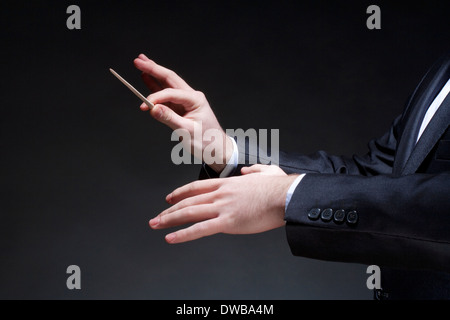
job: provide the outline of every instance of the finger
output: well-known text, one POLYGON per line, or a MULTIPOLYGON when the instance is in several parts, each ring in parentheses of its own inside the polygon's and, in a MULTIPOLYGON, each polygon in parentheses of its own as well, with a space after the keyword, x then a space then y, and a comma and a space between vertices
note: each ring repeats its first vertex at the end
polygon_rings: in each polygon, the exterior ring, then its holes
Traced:
MULTIPOLYGON (((168 126, 173 130, 179 129, 181 128, 185 129, 189 131, 189 130, 192 125, 189 120, 184 118, 165 105, 160 104, 156 104, 150 111, 150 115, 158 121, 168 126)), ((141 108, 142 110, 142 105, 141 108)))
POLYGON ((166 197, 166 201, 171 204, 175 204, 187 198, 206 193, 214 191, 218 189, 222 182, 221 179, 210 179, 206 180, 199 180, 185 185, 176 189, 166 197))
POLYGON ((199 92, 199 91, 168 88, 165 89, 152 94, 147 98, 154 104, 162 103, 160 104, 171 103, 183 106, 185 112, 195 109, 203 103, 204 103, 206 99, 203 93, 199 92))
POLYGON ((149 223, 151 228, 155 229, 159 229, 166 228, 183 225, 184 224, 197 222, 202 221, 209 219, 216 218, 218 214, 214 212, 212 204, 201 204, 193 206, 186 207, 181 209, 170 213, 171 214, 160 215, 153 219, 149 223))
POLYGON ((246 174, 254 173, 258 173, 263 172, 269 170, 269 166, 260 164, 256 164, 249 167, 242 167, 241 169, 241 173, 245 175, 246 174))
POLYGON ((286 175, 286 174, 282 169, 275 165, 265 165, 257 164, 250 167, 245 167, 241 169, 241 173, 244 175, 248 174, 257 173, 268 175, 286 175))
POLYGON ((152 76, 159 81, 162 85, 166 87, 183 89, 188 90, 192 90, 192 88, 180 77, 173 71, 157 64, 153 61, 141 54, 139 57, 134 60, 134 64, 136 68, 152 76))
POLYGON ((150 60, 146 55, 141 53, 142 54, 139 54, 138 58, 139 58, 145 61, 150 61, 150 60))
POLYGON ((163 88, 159 82, 153 77, 149 75, 146 73, 142 73, 141 77, 144 82, 149 90, 152 92, 156 92, 162 90, 163 88))
POLYGON ((222 224, 218 218, 215 218, 197 223, 187 228, 179 230, 175 232, 168 234, 165 238, 167 242, 172 244, 185 242, 198 239, 203 237, 212 235, 221 232, 222 228, 222 224))
POLYGON ((159 216, 163 216, 182 209, 188 207, 190 207, 203 204, 210 204, 214 202, 214 193, 210 192, 206 192, 208 193, 201 194, 194 196, 186 198, 173 205, 159 214, 159 216))

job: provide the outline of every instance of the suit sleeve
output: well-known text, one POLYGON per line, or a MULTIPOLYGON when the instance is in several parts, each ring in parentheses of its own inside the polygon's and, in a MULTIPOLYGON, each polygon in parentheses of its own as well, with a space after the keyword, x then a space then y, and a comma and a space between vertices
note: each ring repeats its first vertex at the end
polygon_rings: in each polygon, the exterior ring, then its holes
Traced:
POLYGON ((312 156, 299 156, 295 158, 284 159, 285 170, 308 173, 295 190, 285 214, 287 237, 293 255, 325 260, 369 264, 412 269, 429 269, 450 272, 450 217, 448 213, 450 206, 450 174, 416 174, 398 177, 392 175, 392 170, 398 138, 398 133, 401 129, 403 116, 399 116, 393 123, 389 131, 379 139, 372 140, 369 144, 369 151, 366 155, 349 158, 328 155, 324 152, 319 152, 312 156), (350 214, 352 219, 348 220, 350 214))
POLYGON ((295 191, 285 214, 287 237, 292 253, 296 255, 325 260, 371 264, 416 269, 431 269, 450 272, 450 216, 448 212, 450 205, 450 173, 434 174, 416 174, 399 177, 384 175, 369 177, 350 175, 322 174, 307 174, 295 191))
POLYGON ((371 140, 368 144, 368 151, 364 156, 354 155, 351 157, 330 155, 324 151, 319 151, 310 155, 280 153, 280 166, 286 173, 308 173, 339 174, 373 176, 383 174, 391 174, 394 162, 395 152, 397 146, 399 125, 401 121, 401 116, 398 116, 393 122, 389 130, 380 138, 371 140))
MULTIPOLYGON (((399 177, 391 176, 399 134, 402 129, 402 115, 395 119, 390 128, 382 137, 369 142, 367 154, 360 156, 356 155, 349 157, 330 155, 322 150, 310 155, 280 153, 279 165, 286 173, 307 173, 293 194, 285 214, 287 237, 291 250, 294 255, 332 261, 348 262, 416 269, 429 269, 450 271, 450 216, 448 212, 450 205, 450 174, 444 173, 435 175, 421 174, 399 177), (321 210, 317 218, 310 212, 317 209, 321 210), (357 221, 347 222, 350 213, 357 221), (336 218, 336 212, 345 216, 336 218), (332 216, 321 216, 325 213, 329 215, 331 210, 332 216)), ((248 145, 239 145, 239 152, 244 154, 249 159, 248 145)), ((236 169, 233 175, 238 175, 242 166, 252 164, 247 161, 236 169)), ((214 177, 213 171, 204 177, 214 177)))
MULTIPOLYGON (((307 155, 292 153, 287 153, 280 151, 279 158, 279 165, 287 174, 302 173, 322 173, 347 174, 369 176, 381 174, 391 174, 396 150, 399 124, 401 121, 401 115, 394 121, 389 131, 380 138, 371 140, 368 145, 368 152, 363 156, 355 155, 350 157, 330 155, 324 151, 319 151, 313 154, 307 155)), ((229 176, 240 175, 240 169, 244 166, 248 166, 257 163, 269 163, 270 159, 263 158, 260 154, 267 154, 267 152, 260 153, 259 146, 250 146, 248 141, 237 140, 239 154, 239 164, 229 176), (249 150, 256 150, 256 155, 254 152, 249 150)), ((199 176, 200 179, 217 178, 220 175, 210 168, 204 163, 199 176)))
POLYGON ((448 213, 450 206, 450 174, 415 174, 399 177, 391 175, 397 146, 399 133, 402 129, 403 115, 395 119, 389 131, 380 138, 370 141, 367 155, 348 158, 329 155, 323 151, 311 156, 300 156, 283 159, 284 169, 289 172, 304 172, 308 173, 294 191, 285 214, 287 237, 292 253, 296 255, 325 260, 379 265, 393 267, 415 269, 430 269, 450 272, 450 217, 448 213), (358 221, 347 222, 349 215, 358 221))

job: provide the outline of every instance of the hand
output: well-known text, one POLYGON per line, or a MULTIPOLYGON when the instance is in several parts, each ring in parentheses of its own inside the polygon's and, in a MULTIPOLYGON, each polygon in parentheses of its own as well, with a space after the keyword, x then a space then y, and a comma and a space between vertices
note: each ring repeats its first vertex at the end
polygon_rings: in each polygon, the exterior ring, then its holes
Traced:
POLYGON ((242 176, 218 179, 213 179, 196 181, 176 189, 166 197, 166 201, 173 206, 161 213, 149 222, 151 228, 158 229, 177 226, 189 223, 196 223, 191 226, 166 235, 167 243, 179 243, 193 240, 218 233, 239 234, 247 234, 264 232, 284 225, 284 210, 287 191, 292 183, 296 179, 296 175, 286 175, 283 170, 275 166, 259 165, 242 168, 242 176))
MULTIPOLYGON (((201 154, 210 141, 203 141, 203 135, 206 130, 213 129, 222 137, 219 141, 212 141, 215 145, 209 147, 220 153, 215 157, 222 160, 208 165, 217 172, 221 172, 232 154, 233 149, 233 145, 230 139, 226 135, 217 120, 204 94, 191 88, 185 81, 174 72, 157 64, 141 53, 134 61, 134 65, 143 72, 142 75, 143 80, 152 93, 147 99, 156 106, 150 111, 152 117, 174 130, 179 129, 183 129, 190 133, 190 148, 191 154, 201 154), (201 136, 194 136, 194 132, 201 127, 201 136)), ((140 107, 141 110, 148 111, 149 107, 144 103, 140 107)))

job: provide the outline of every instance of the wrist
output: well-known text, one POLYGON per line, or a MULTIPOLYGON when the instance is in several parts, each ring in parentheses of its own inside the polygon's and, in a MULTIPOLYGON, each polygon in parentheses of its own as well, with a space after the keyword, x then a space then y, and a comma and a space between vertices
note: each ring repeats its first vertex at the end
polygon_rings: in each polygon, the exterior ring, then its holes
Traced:
POLYGON ((296 177, 294 181, 291 184, 287 192, 285 202, 285 212, 287 211, 289 204, 297 186, 300 184, 305 175, 305 173, 298 175, 293 175, 296 177))
POLYGON ((298 178, 299 174, 291 174, 293 175, 288 175, 279 177, 277 190, 278 190, 276 197, 273 202, 276 204, 277 211, 280 217, 280 221, 282 220, 284 223, 284 218, 286 206, 286 198, 289 190, 294 181, 298 178))
POLYGON ((289 191, 289 190, 294 182, 300 175, 298 174, 292 174, 284 177, 283 182, 281 186, 281 191, 282 189, 280 200, 279 198, 280 203, 278 204, 283 208, 283 212, 285 209, 286 201, 286 197, 289 191))
POLYGON ((222 160, 218 163, 212 163, 207 165, 216 172, 218 173, 222 172, 227 165, 227 164, 230 160, 233 154, 234 148, 233 142, 230 140, 233 139, 224 134, 223 147, 221 151, 222 151, 222 156, 219 158, 222 160))

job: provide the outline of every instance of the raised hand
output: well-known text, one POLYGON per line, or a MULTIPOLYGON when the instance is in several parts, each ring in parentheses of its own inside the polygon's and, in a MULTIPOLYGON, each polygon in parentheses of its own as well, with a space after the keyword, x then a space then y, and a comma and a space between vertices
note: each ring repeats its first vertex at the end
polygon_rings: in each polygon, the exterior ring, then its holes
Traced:
MULTIPOLYGON (((191 136, 190 145, 190 150, 192 154, 199 154, 203 155, 203 151, 209 143, 216 143, 214 149, 219 155, 215 158, 222 159, 216 163, 209 164, 216 172, 220 172, 225 166, 232 153, 233 147, 231 140, 226 135, 224 131, 221 127, 204 94, 191 88, 184 80, 171 70, 159 65, 145 56, 144 54, 140 54, 134 61, 134 65, 143 72, 142 75, 143 80, 152 93, 148 96, 148 100, 152 102, 155 106, 150 112, 152 117, 174 130, 181 129, 186 130, 191 136), (217 136, 221 137, 220 141, 203 141, 203 135, 205 131, 211 129, 216 130, 217 136), (194 132, 201 127, 201 137, 197 135, 194 138, 194 132)), ((147 105, 143 103, 140 107, 141 110, 148 111, 149 109, 147 105)))

